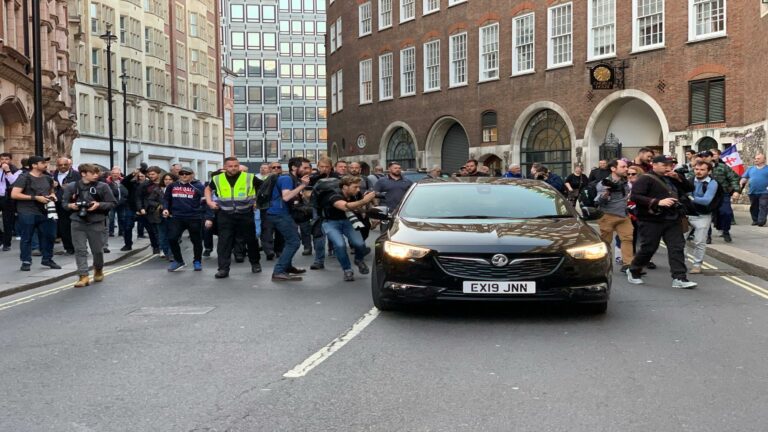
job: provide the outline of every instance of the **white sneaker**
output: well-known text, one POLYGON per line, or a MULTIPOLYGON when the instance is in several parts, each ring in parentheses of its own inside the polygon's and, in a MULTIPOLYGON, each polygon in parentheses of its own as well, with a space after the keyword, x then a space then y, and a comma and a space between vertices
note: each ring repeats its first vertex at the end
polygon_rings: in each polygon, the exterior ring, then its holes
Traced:
POLYGON ((627 274, 628 282, 631 284, 637 285, 644 284, 644 280, 640 277, 636 278, 634 277, 629 269, 627 269, 626 274, 627 274))
POLYGON ((697 287, 697 283, 695 282, 690 281, 686 279, 673 279, 672 286, 673 288, 690 289, 697 287))

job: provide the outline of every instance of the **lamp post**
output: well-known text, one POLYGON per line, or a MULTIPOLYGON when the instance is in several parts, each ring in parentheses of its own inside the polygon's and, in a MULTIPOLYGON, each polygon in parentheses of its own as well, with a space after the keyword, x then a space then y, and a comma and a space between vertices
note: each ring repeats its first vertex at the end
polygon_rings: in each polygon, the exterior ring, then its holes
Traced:
POLYGON ((127 82, 128 76, 124 71, 120 76, 122 85, 123 101, 123 172, 127 174, 127 162, 128 160, 127 145, 127 82))
MULTIPOLYGON (((34 116, 35 155, 42 156, 44 151, 43 140, 43 113, 42 90, 42 58, 41 33, 40 0, 32 0, 33 48, 33 70, 34 116)), ((28 44, 27 31, 25 31, 25 48, 28 48, 28 44)), ((26 0, 24 4, 26 10, 26 0)), ((27 25, 23 27, 27 30, 27 25)))
POLYGON ((111 24, 107 23, 106 26, 106 33, 98 37, 105 41, 107 45, 107 83, 108 115, 108 131, 109 141, 110 163, 110 170, 114 165, 114 151, 113 132, 112 89, 111 43, 118 39, 116 35, 112 34, 111 29, 111 24))

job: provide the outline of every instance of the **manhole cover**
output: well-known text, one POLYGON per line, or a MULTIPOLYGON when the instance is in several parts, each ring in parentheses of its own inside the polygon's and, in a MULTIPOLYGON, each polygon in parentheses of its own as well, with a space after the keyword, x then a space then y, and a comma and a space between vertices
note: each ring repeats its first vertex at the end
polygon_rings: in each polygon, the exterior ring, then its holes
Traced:
POLYGON ((131 312, 127 315, 140 316, 152 316, 175 315, 201 315, 206 314, 215 309, 215 307, 205 307, 183 306, 176 306, 174 307, 144 307, 131 312))

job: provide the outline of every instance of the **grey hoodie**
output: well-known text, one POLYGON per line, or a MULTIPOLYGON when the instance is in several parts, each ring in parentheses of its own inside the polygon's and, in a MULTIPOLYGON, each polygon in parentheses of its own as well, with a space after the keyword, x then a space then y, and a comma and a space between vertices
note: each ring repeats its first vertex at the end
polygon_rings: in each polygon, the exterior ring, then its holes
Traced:
POLYGON ((62 192, 62 207, 66 208, 71 212, 70 219, 76 221, 89 224, 94 223, 102 223, 107 217, 108 212, 116 206, 116 200, 109 185, 99 181, 87 184, 77 181, 65 185, 62 192), (78 201, 84 201, 89 202, 96 201, 100 202, 98 210, 88 213, 86 220, 82 220, 78 215, 78 211, 72 210, 67 207, 70 203, 74 203, 78 201), (96 191, 96 197, 92 196, 91 191, 96 191))

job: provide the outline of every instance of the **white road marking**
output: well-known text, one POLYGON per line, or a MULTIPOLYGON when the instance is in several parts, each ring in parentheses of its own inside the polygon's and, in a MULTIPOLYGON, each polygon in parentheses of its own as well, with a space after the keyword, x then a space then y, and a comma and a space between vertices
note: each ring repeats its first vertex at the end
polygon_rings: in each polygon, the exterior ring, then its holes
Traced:
POLYGON ((363 331, 371 322, 377 318, 379 314, 379 310, 374 307, 359 319, 351 328, 309 357, 303 362, 287 372, 283 376, 287 378, 299 378, 304 376, 331 356, 363 331))

